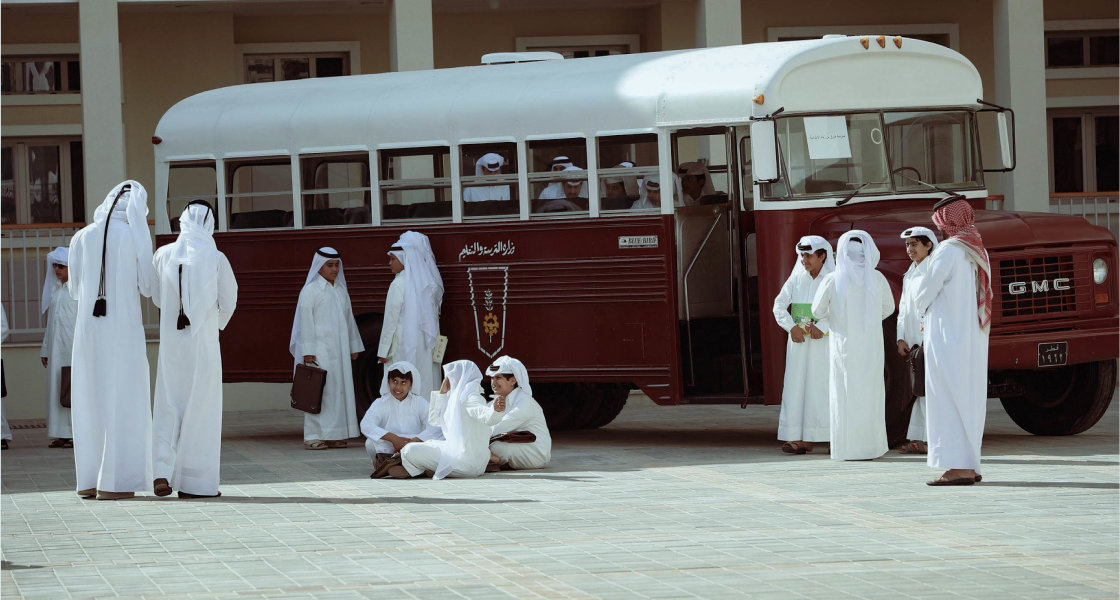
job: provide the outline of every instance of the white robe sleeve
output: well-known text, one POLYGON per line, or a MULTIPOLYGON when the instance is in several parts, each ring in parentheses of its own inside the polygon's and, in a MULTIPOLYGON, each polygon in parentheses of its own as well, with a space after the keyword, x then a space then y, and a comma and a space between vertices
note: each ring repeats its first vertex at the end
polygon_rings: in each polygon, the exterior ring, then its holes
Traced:
POLYGON ((153 257, 153 268, 156 274, 152 279, 152 292, 151 299, 154 305, 158 308, 162 308, 162 296, 161 292, 162 276, 162 264, 167 253, 162 251, 170 246, 165 246, 157 250, 153 257))
POLYGON ((71 240, 68 259, 68 280, 66 286, 68 292, 73 299, 79 300, 81 295, 82 258, 82 254, 86 229, 84 228, 77 232, 71 240))
POLYGON ((377 352, 378 357, 385 358, 389 357, 395 345, 396 333, 400 325, 400 321, 403 313, 404 297, 404 288, 402 278, 396 277, 390 285, 386 297, 382 329, 377 352))
POLYGON ((909 281, 905 277, 903 283, 903 288, 898 308, 898 314, 896 324, 896 333, 895 340, 905 340, 905 336, 904 332, 907 319, 910 318, 910 314, 912 302, 907 302, 907 295, 913 293, 912 286, 908 286, 909 281))
POLYGON ((880 272, 876 270, 877 280, 881 302, 881 311, 882 313, 881 320, 884 320, 892 314, 895 309, 895 305, 892 292, 888 283, 884 275, 880 272))
MULTIPOLYGON (((383 397, 374 401, 374 402, 363 417, 360 423, 360 431, 369 439, 378 440, 383 438, 389 432, 386 428, 388 419, 385 413, 386 402, 391 400, 383 397)), ((394 398, 390 401, 396 401, 394 398)))
MULTIPOLYGON (((51 340, 53 340, 55 336, 55 331, 58 319, 54 318, 53 311, 48 310, 47 326, 44 335, 40 353, 40 358, 45 358, 49 356, 50 346, 51 340)), ((56 290, 56 294, 61 292, 63 290, 56 290)), ((53 276, 53 273, 48 273, 48 276, 53 276)))
POLYGON ((223 331, 236 309, 238 286, 232 268, 224 254, 218 253, 218 274, 217 272, 218 284, 217 288, 218 300, 219 329, 223 331))
POLYGON ((792 290, 794 276, 792 274, 785 282, 774 301, 772 311, 778 325, 783 329, 788 332, 796 325, 788 309, 792 302, 793 295, 792 290))
POLYGON ((532 409, 532 404, 522 399, 515 408, 508 410, 505 415, 492 429, 491 436, 499 435, 510 432, 522 430, 526 429, 530 420, 534 415, 532 409))
POLYGON ((317 356, 321 353, 317 343, 317 332, 315 306, 319 295, 314 283, 304 287, 300 294, 298 302, 300 329, 299 351, 302 355, 296 357, 297 361, 302 362, 304 356, 317 356))
POLYGON ((488 405, 485 399, 481 396, 477 394, 470 394, 464 404, 464 408, 467 414, 472 418, 491 426, 497 424, 506 414, 505 410, 501 411, 494 410, 492 404, 488 405))
POLYGON ((914 295, 914 308, 919 316, 924 316, 932 302, 941 292, 952 270, 953 260, 944 260, 945 255, 953 249, 946 247, 941 247, 925 260, 930 263, 924 276, 914 295))
POLYGON ((365 348, 361 338, 360 332, 356 323, 348 294, 344 294, 345 300, 345 312, 344 317, 347 323, 350 353, 353 354, 364 352, 365 348))
POLYGON ((433 427, 443 427, 442 414, 447 402, 447 395, 443 394, 438 391, 432 391, 429 402, 428 419, 429 425, 433 427))
POLYGON ((821 319, 829 317, 832 302, 835 291, 834 277, 830 273, 821 283, 814 297, 812 304, 811 311, 813 315, 821 319))
POLYGON ((437 426, 431 424, 429 418, 429 404, 427 400, 417 395, 416 398, 416 411, 415 418, 424 425, 424 429, 415 436, 422 440, 427 440, 440 439, 442 435, 442 430, 437 426))

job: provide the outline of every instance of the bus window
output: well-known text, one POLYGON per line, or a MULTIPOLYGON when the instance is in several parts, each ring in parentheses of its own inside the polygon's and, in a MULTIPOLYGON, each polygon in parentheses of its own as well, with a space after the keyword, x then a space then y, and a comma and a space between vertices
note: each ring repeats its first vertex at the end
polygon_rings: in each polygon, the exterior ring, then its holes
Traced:
POLYGON ((202 200, 208 202, 212 208, 217 209, 216 170, 214 161, 204 161, 195 163, 172 164, 169 169, 167 199, 169 225, 172 232, 179 232, 179 219, 183 211, 190 202, 196 200, 202 200))
POLYGON ((516 143, 504 143, 478 144, 461 146, 463 213, 464 217, 489 216, 519 216, 517 163, 516 143))
POLYGON ((597 140, 600 201, 601 211, 624 210, 633 208, 656 212, 657 208, 647 201, 640 201, 644 196, 640 191, 639 184, 646 175, 658 175, 657 134, 640 134, 636 135, 602 136, 597 140))
POLYGON ((291 227, 293 222, 292 213, 293 201, 291 181, 292 176, 290 157, 269 159, 256 159, 226 162, 227 176, 227 200, 230 216, 230 229, 246 229, 291 227))
POLYGON ((725 127, 677 131, 673 136, 674 171, 680 179, 684 206, 727 203, 729 191, 729 177, 727 165, 727 140, 725 127))
POLYGON ((964 111, 928 111, 924 112, 888 112, 883 115, 888 134, 890 158, 895 189, 901 191, 931 189, 921 182, 946 187, 983 187, 982 172, 973 149, 972 116, 964 111))
POLYGON ((844 196, 858 188, 862 194, 888 191, 886 150, 884 144, 881 119, 877 112, 845 115, 828 115, 778 118, 777 125, 780 150, 783 166, 783 177, 779 182, 762 186, 762 196, 769 198, 796 198, 806 196, 844 196))
POLYGON ((530 166, 529 182, 532 196, 531 209, 532 214, 545 214, 561 212, 584 212, 588 211, 586 143, 582 138, 533 141, 528 143, 530 166))
POLYGON ((306 156, 301 158, 301 175, 303 218, 303 226, 315 226, 368 224, 372 222, 369 177, 368 154, 306 156))
POLYGON ((448 147, 429 147, 386 150, 380 151, 380 189, 382 220, 389 221, 403 219, 435 219, 450 220, 452 215, 451 204, 451 180, 450 151, 448 147))

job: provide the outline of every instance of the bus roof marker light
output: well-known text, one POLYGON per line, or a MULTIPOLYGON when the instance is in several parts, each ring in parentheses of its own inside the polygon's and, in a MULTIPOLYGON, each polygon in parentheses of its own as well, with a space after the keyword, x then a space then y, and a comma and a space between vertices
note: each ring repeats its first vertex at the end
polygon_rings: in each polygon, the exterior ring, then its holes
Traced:
POLYGON ((868 49, 869 47, 869 38, 865 36, 860 38, 860 43, 863 47, 864 49, 868 49))
POLYGON ((152 140, 153 145, 157 145, 161 143, 162 142, 162 138, 158 136, 152 136, 151 140, 152 140))
POLYGON ((876 37, 876 41, 880 47, 881 48, 885 48, 885 36, 881 35, 880 35, 876 37))
POLYGON ((753 101, 755 104, 762 105, 765 101, 765 99, 764 94, 760 93, 753 97, 753 101))
POLYGON ((898 49, 902 47, 902 37, 900 36, 894 36, 893 40, 895 45, 898 49))

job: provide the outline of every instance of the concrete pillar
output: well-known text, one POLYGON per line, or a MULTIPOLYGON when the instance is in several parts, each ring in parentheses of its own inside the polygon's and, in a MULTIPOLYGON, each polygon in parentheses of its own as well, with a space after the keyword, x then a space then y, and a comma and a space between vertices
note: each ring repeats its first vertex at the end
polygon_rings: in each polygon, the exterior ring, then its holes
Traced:
MULTIPOLYGON (((994 15, 995 89, 994 101, 1015 111, 1017 167, 1011 173, 999 174, 1000 188, 1005 197, 1004 207, 1015 210, 1049 212, 1048 143, 1046 121, 1045 52, 1043 0, 995 0, 993 5, 994 15)), ((988 158, 988 166, 996 166, 996 162, 988 158)))
POLYGON ((392 0, 390 20, 390 71, 426 70, 434 68, 432 0, 392 0))
POLYGON ((742 44, 742 21, 740 0, 697 0, 696 7, 696 47, 716 47, 742 44))
POLYGON ((82 100, 83 147, 86 221, 92 221, 94 212, 104 198, 115 185, 128 178, 125 168, 125 153, 122 108, 122 83, 117 0, 79 0, 80 60, 82 100))
POLYGON ((655 29, 651 34, 652 50, 681 50, 695 47, 695 31, 696 9, 693 1, 683 0, 662 0, 659 5, 654 6, 651 10, 656 11, 653 15, 655 29))

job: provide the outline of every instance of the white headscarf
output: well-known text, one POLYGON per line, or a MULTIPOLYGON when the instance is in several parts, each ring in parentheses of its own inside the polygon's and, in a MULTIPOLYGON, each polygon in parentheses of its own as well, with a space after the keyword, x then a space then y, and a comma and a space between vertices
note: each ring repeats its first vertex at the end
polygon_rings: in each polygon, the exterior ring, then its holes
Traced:
POLYGON ((553 172, 555 173, 563 173, 564 181, 555 181, 548 184, 545 188, 538 196, 538 200, 559 199, 563 199, 567 198, 565 191, 564 184, 569 181, 578 181, 582 183, 581 187, 579 197, 587 198, 587 184, 582 174, 586 171, 582 168, 568 163, 563 170, 553 172))
POLYGON ((872 290, 876 289, 872 273, 880 260, 880 253, 870 234, 861 230, 851 230, 841 236, 837 245, 837 263, 835 275, 837 308, 840 314, 851 314, 856 316, 850 325, 853 329, 862 327, 866 324, 878 323, 879 305, 872 290), (853 289, 860 289, 864 291, 864 305, 861 310, 847 311, 847 302, 853 289), (862 243, 853 241, 859 239, 862 243))
POLYGON ((405 361, 397 361, 385 367, 383 373, 383 378, 380 389, 380 396, 396 399, 391 394, 388 383, 388 373, 394 370, 404 373, 411 373, 413 389, 421 389, 422 378, 419 371, 411 362, 405 361))
POLYGON ((492 377, 497 374, 512 375, 516 378, 517 388, 530 396, 533 396, 526 368, 520 360, 506 355, 498 357, 487 369, 486 375, 492 377))
POLYGON ((476 161, 475 170, 475 176, 487 174, 500 173, 501 168, 505 163, 505 158, 496 153, 486 153, 476 161), (486 169, 484 165, 495 163, 495 161, 498 165, 498 171, 490 171, 486 169))
MULTIPOLYGON (((341 257, 337 250, 331 247, 321 247, 315 252, 304 286, 305 287, 319 276, 319 271, 326 262, 335 259, 339 260, 339 272, 333 285, 342 287, 346 292, 346 284, 341 257)), ((297 303, 289 346, 290 352, 298 364, 304 359, 299 347, 300 331, 300 309, 297 303)))
MULTIPOLYGON (((110 215, 114 219, 125 221, 128 226, 130 241, 135 246, 137 261, 137 284, 142 296, 151 297, 155 275, 152 260, 153 252, 152 241, 146 218, 148 211, 146 190, 140 183, 133 180, 126 180, 113 188, 95 211, 94 222, 107 228, 110 215), (126 185, 130 187, 121 194, 118 201, 117 196, 126 185)), ((105 244, 102 238, 96 242, 105 244)), ((107 256, 102 259, 108 260, 107 256)))
POLYGON ((57 289, 64 285, 61 281, 59 281, 53 270, 53 264, 68 265, 68 247, 57 247, 46 255, 46 270, 44 274, 44 284, 41 296, 41 315, 49 309, 53 296, 57 289))
POLYGON ((401 275, 404 279, 406 299, 402 317, 402 337, 401 341, 403 356, 414 357, 419 347, 434 348, 439 331, 439 317, 444 291, 444 286, 427 236, 416 231, 405 231, 388 253, 397 257, 405 267, 401 275))
MULTIPOLYGON (((661 185, 659 175, 648 175, 639 181, 639 199, 635 201, 631 208, 650 208, 654 206, 648 199, 647 194, 647 185, 651 183, 657 185, 661 193, 661 201, 664 202, 666 194, 665 186, 661 185)), ((674 206, 683 206, 681 185, 679 179, 676 174, 672 174, 673 185, 673 200, 674 206)))
POLYGON ((694 175, 703 176, 704 180, 702 186, 699 197, 695 198, 698 202, 702 197, 716 194, 709 168, 705 164, 698 162, 684 162, 679 165, 676 174, 681 177, 685 175, 694 175))
MULTIPOLYGON (((833 271, 835 268, 835 263, 832 246, 826 239, 820 236, 812 235, 801 237, 795 247, 795 254, 799 258, 802 253, 809 252, 814 253, 822 249, 826 251, 826 257, 819 273, 818 277, 833 271), (802 250, 806 246, 810 246, 810 250, 802 250)), ((796 261, 790 276, 794 275, 805 269, 798 263, 796 261)))
MULTIPOLYGON (((937 248, 939 241, 935 232, 929 228, 922 226, 914 226, 905 230, 900 234, 900 238, 904 240, 911 237, 915 237, 924 236, 931 241, 933 245, 930 249, 930 255, 937 248)), ((915 265, 911 263, 911 270, 915 265)))
MULTIPOLYGON (((179 220, 180 230, 179 236, 168 251, 168 266, 177 271, 180 264, 183 268, 179 286, 182 311, 193 324, 199 321, 204 313, 217 305, 217 274, 218 252, 213 237, 215 215, 209 204, 203 201, 194 201, 185 208, 179 220)), ((192 335, 196 334, 199 328, 191 328, 192 335)), ((165 307, 164 310, 174 310, 174 307, 165 307)))
POLYGON ((443 371, 450 384, 447 400, 442 416, 442 428, 446 441, 432 479, 441 479, 449 474, 459 463, 465 452, 465 436, 463 426, 463 406, 470 394, 482 394, 482 374, 476 365, 468 360, 458 360, 443 366, 443 371))

